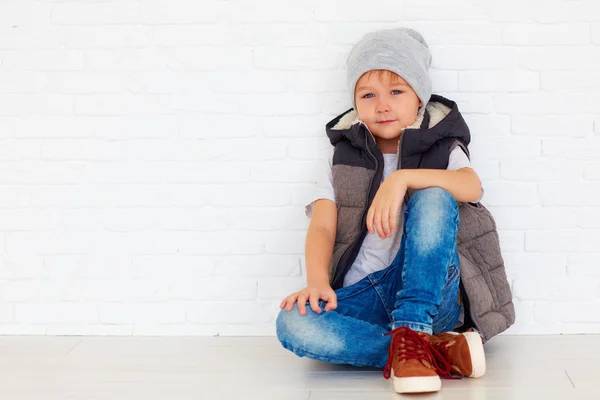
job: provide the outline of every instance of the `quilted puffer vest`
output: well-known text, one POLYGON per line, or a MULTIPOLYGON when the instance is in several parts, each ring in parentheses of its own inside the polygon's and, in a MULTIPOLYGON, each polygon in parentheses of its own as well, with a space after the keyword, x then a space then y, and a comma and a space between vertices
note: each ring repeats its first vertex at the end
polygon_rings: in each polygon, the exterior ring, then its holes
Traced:
MULTIPOLYGON (((337 229, 333 253, 329 269, 329 279, 333 290, 342 287, 344 277, 357 255, 367 233, 366 224, 366 214, 382 180, 384 160, 372 134, 358 116, 355 110, 349 109, 326 124, 326 132, 334 148, 332 168, 334 191, 338 208, 337 229)), ((459 217, 460 221, 457 244, 461 266, 461 281, 460 288, 464 306, 464 324, 455 331, 463 331, 471 327, 478 330, 484 342, 505 330, 513 324, 515 319, 514 305, 501 254, 496 224, 490 212, 480 203, 459 203, 459 217)), ((434 93, 425 109, 421 108, 415 122, 403 131, 398 144, 398 169, 447 169, 450 152, 457 146, 461 147, 469 157, 470 132, 455 102, 434 93)), ((409 189, 403 202, 407 203, 415 190, 409 189)))

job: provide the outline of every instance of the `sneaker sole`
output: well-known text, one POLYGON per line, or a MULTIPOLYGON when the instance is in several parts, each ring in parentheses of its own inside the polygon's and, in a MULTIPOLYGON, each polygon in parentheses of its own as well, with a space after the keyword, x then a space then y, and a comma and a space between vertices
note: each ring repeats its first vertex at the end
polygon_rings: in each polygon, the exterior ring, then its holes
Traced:
MULTIPOLYGON (((471 357, 472 367, 472 374, 467 377, 474 378, 479 378, 485 375, 486 371, 486 362, 482 339, 478 332, 465 332, 461 334, 465 336, 468 345, 471 357)), ((455 335, 460 335, 460 333, 454 332, 446 332, 455 335)))
POLYGON ((442 386, 440 376, 411 377, 407 377, 401 378, 394 376, 394 372, 392 368, 391 372, 394 389, 398 393, 414 393, 433 392, 440 391, 442 386))

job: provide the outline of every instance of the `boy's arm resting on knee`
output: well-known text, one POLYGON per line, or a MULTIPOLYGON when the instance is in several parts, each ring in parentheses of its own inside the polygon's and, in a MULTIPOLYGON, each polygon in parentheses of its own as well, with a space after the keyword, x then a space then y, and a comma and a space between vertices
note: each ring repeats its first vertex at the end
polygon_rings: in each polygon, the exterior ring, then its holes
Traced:
POLYGON ((307 232, 305 248, 307 279, 307 283, 320 283, 325 282, 329 285, 329 266, 332 256, 337 227, 337 207, 336 203, 328 199, 320 199, 315 202, 310 224, 307 232))

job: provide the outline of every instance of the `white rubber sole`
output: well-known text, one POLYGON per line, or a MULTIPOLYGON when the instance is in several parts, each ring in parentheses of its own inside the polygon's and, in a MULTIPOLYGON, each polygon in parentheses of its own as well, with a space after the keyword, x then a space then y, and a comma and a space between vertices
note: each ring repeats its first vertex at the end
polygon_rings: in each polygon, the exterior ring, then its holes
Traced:
POLYGON ((398 393, 419 393, 440 391, 442 384, 439 376, 415 377, 401 378, 395 377, 393 369, 391 371, 394 390, 398 393))
MULTIPOLYGON (((479 378, 486 374, 486 362, 482 339, 478 332, 465 332, 461 334, 465 336, 468 345, 471 356, 472 366, 472 374, 468 377, 473 378, 479 378)), ((452 332, 446 332, 455 335, 459 335, 462 333, 452 332)))

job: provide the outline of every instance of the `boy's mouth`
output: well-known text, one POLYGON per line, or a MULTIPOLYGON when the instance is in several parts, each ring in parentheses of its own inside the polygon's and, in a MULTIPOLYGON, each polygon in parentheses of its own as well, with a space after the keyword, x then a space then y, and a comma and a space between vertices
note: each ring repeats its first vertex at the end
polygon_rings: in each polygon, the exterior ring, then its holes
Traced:
POLYGON ((396 120, 388 120, 384 121, 380 121, 377 123, 384 124, 388 124, 394 122, 396 122, 396 120))

